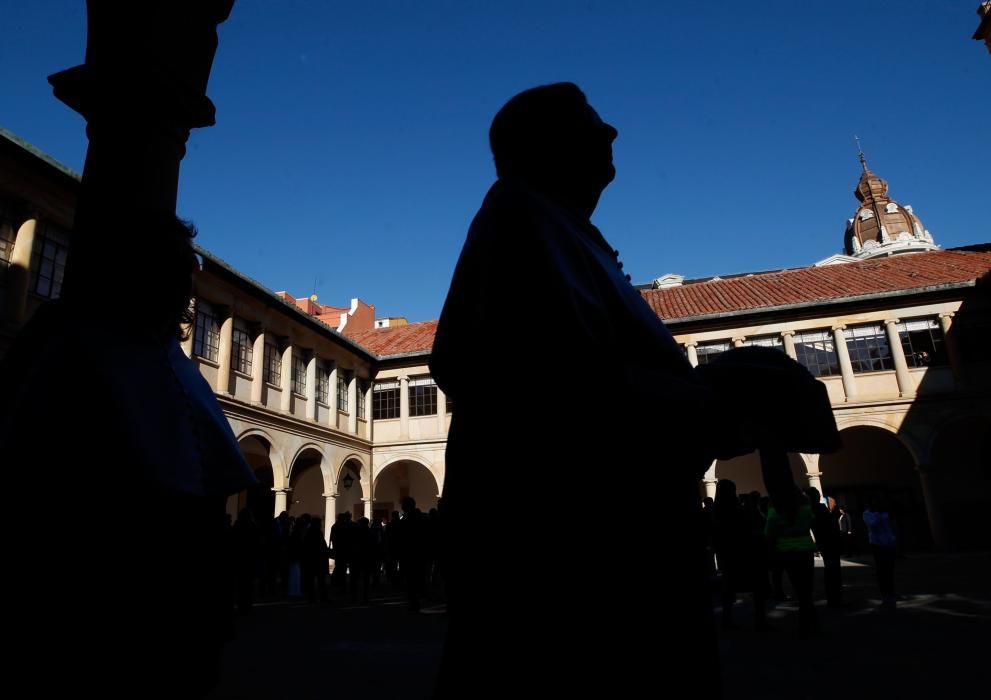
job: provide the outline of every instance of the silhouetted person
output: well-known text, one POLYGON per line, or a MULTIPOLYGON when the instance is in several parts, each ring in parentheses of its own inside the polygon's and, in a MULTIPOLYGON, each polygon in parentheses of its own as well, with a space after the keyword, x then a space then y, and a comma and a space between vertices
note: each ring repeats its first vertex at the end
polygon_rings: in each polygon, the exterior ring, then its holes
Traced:
POLYGON ((845 556, 850 557, 853 553, 854 544, 853 529, 853 520, 846 508, 842 505, 838 507, 839 516, 837 520, 838 529, 840 533, 842 550, 845 556))
POLYGON ((871 549, 874 556, 877 581, 882 600, 882 607, 894 608, 896 604, 894 577, 895 562, 897 551, 897 535, 885 500, 880 496, 875 495, 870 497, 863 514, 871 549))
POLYGON ((810 487, 806 492, 812 507, 814 518, 812 528, 817 548, 822 557, 824 577, 824 587, 827 604, 833 608, 842 605, 841 540, 837 520, 825 504, 821 503, 821 496, 818 490, 810 487))
MULTIPOLYGON (((477 693, 480 682, 493 698, 516 693, 523 678, 532 694, 638 693, 669 673, 691 682, 712 675, 716 649, 709 602, 702 584, 702 553, 698 536, 678 536, 667 539, 656 590, 645 598, 631 595, 624 577, 574 577, 576 563, 610 555, 615 562, 634 561, 647 549, 654 523, 651 511, 635 508, 634 493, 666 493, 670 522, 697 523, 698 482, 725 437, 725 417, 661 321, 629 281, 615 251, 590 221, 603 189, 613 180, 612 145, 618 131, 602 121, 575 84, 563 83, 526 90, 509 101, 495 117, 489 135, 498 176, 468 232, 438 326, 430 364, 434 378, 456 405, 448 438, 443 506, 449 633, 437 696, 464 698, 477 693), (531 504, 547 498, 588 512, 574 521, 572 535, 550 547, 522 512, 507 518, 474 514, 511 495, 502 491, 497 476, 505 471, 507 396, 492 390, 501 377, 479 372, 478 367, 503 368, 509 347, 526 347, 525 373, 540 377, 545 397, 526 430, 533 436, 515 463, 525 493, 513 493, 513 504, 531 504), (618 539, 594 519, 589 490, 605 470, 624 483, 626 530, 634 535, 618 539), (605 643, 626 637, 631 621, 664 630, 679 643, 661 655, 644 645, 605 643), (512 323, 506 323, 506 309, 514 309, 512 323), (521 570, 508 570, 508 556, 521 570)), ((718 694, 718 682, 705 687, 718 694)))
POLYGON ((814 551, 816 546, 811 534, 811 530, 814 518, 812 508, 803 494, 790 502, 774 503, 769 507, 765 532, 770 546, 776 551, 791 583, 799 604, 799 637, 806 638, 819 631, 819 623, 813 600, 814 551))
POLYGON ((407 594, 408 608, 412 611, 419 611, 425 583, 427 556, 427 537, 425 516, 417 509, 415 500, 411 497, 407 497, 402 500, 402 515, 397 527, 399 554, 399 571, 407 594))
POLYGON ((232 529, 234 575, 236 583, 236 600, 238 612, 245 614, 251 611, 253 603, 255 582, 259 560, 260 546, 260 535, 252 513, 249 508, 243 508, 239 513, 238 518, 232 529))
MULTIPOLYGON (((231 628, 229 535, 225 523, 225 499, 255 482, 211 387, 179 347, 180 324, 187 321, 195 260, 191 228, 173 217, 131 216, 123 209, 118 220, 106 222, 106 227, 130 226, 133 236, 122 275, 140 274, 141 282, 120 295, 118 278, 78 277, 75 296, 42 306, 25 328, 1 364, 7 386, 0 399, 0 439, 5 464, 35 467, 51 481, 52 539, 62 541, 69 530, 76 545, 60 549, 58 557, 17 556, 17 545, 33 550, 32 537, 21 537, 7 553, 11 561, 24 560, 33 573, 30 590, 8 592, 20 605, 45 610, 48 617, 59 622, 59 639, 74 651, 60 663, 60 675, 71 678, 74 687, 115 697, 134 692, 133 679, 145 679, 165 696, 200 697, 217 681, 220 649, 231 628), (50 421, 52 396, 62 397, 61 409, 73 416, 54 433, 50 421), (103 341, 109 329, 105 311, 108 299, 114 299, 112 351, 103 341), (130 495, 107 507, 108 485, 113 482, 130 495), (85 461, 96 459, 100 470, 80 466, 80 450, 94 450, 85 461), (64 571, 74 572, 72 595, 61 588, 64 571), (114 529, 118 523, 139 523, 143 526, 114 529)), ((34 623, 28 630, 9 629, 24 648, 48 648, 48 627, 34 623)))

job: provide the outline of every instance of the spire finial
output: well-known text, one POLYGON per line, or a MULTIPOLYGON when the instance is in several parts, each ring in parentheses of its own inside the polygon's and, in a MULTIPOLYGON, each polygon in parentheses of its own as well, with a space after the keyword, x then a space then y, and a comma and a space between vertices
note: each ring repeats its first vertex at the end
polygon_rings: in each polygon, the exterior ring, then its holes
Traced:
POLYGON ((859 137, 857 135, 853 135, 858 148, 859 154, 859 159, 865 173, 869 172, 868 171, 865 155, 862 148, 859 137))

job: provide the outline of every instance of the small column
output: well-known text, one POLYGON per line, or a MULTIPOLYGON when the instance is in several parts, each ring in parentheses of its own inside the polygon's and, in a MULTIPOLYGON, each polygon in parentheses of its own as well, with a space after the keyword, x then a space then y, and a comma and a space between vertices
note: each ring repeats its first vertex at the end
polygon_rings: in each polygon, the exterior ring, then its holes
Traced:
POLYGON ((706 496, 714 499, 716 495, 717 480, 715 470, 716 468, 717 460, 714 460, 703 476, 703 482, 706 496))
POLYGON ((351 373, 350 380, 348 384, 348 418, 347 429, 350 434, 357 434, 357 367, 351 373))
POLYGON ((802 462, 805 469, 805 475, 809 487, 813 487, 819 492, 821 496, 824 495, 821 482, 822 473, 819 469, 819 454, 801 454, 802 462))
POLYGON ((733 337, 732 342, 734 348, 739 348, 744 346, 745 341, 745 337, 733 337))
POLYGON ((405 440, 409 435, 409 377, 405 375, 400 377, 400 437, 405 440))
POLYGON ((292 405, 292 368, 293 346, 291 342, 288 342, 282 354, 281 370, 282 374, 280 410, 286 413, 290 413, 292 405))
POLYGON ((693 368, 698 366, 697 347, 697 342, 691 342, 685 343, 687 358, 693 368))
POLYGON ((324 493, 323 496, 325 500, 324 533, 324 540, 329 543, 331 529, 336 520, 336 503, 337 495, 332 493, 324 493))
POLYGON ((23 322, 25 317, 28 289, 30 281, 30 267, 35 241, 38 222, 36 218, 30 218, 22 223, 15 235, 15 240, 12 251, 7 272, 6 289, 6 318, 16 325, 23 322))
POLYGON ((265 366, 265 349, 266 335, 264 329, 260 329, 253 343, 252 362, 252 380, 250 400, 253 405, 261 405, 263 401, 263 397, 265 366))
POLYGON ((364 515, 370 522, 372 517, 372 498, 363 498, 362 501, 364 515))
POLYGON ((780 332, 782 339, 784 348, 787 355, 794 360, 797 360, 797 354, 795 349, 794 338, 795 332, 790 330, 780 332))
POLYGON ((288 496, 290 489, 288 488, 273 488, 275 495, 275 518, 281 513, 288 510, 288 496))
POLYGON ((932 465, 919 465, 917 468, 931 533, 934 543, 938 549, 944 550, 948 548, 950 544, 938 492, 938 488, 936 484, 938 477, 933 474, 932 465))
POLYGON ((328 402, 330 407, 328 424, 332 428, 338 428, 338 421, 337 383, 339 370, 337 362, 331 362, 331 368, 329 376, 329 391, 328 402))
POLYGON ((228 309, 224 312, 224 316, 221 324, 218 355, 218 368, 215 392, 226 395, 230 395, 230 386, 233 324, 234 320, 232 312, 228 309))
POLYGON ((446 398, 444 393, 438 385, 436 390, 437 394, 437 433, 440 435, 444 435, 446 428, 446 398))
POLYGON ((373 437, 373 382, 370 378, 367 382, 365 392, 365 410, 366 430, 365 439, 371 441, 373 437))
POLYGON ((964 366, 961 360, 959 352, 959 346, 956 339, 956 335, 951 331, 953 322, 954 312, 944 312, 939 315, 940 324, 942 329, 944 344, 947 354, 947 358, 952 372, 955 379, 959 382, 964 379, 964 366))
POLYGON ((846 401, 852 400, 856 395, 856 382, 846 343, 844 332, 846 326, 842 324, 838 324, 832 327, 835 347, 841 371, 842 379, 846 401))
POLYGON ((900 319, 890 319, 885 321, 887 337, 894 364, 900 397, 915 397, 915 389, 909 371, 897 328, 900 319))
POLYGON ((315 352, 311 356, 306 367, 306 417, 310 420, 316 420, 316 373, 318 359, 315 352))

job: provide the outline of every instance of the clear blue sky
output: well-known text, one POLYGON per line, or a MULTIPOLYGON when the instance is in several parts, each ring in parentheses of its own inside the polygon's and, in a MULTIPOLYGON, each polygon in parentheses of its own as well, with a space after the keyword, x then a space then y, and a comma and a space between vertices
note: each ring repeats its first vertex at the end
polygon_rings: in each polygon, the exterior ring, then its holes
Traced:
MULTIPOLYGON (((526 1, 319 2, 239 0, 224 26, 208 92, 218 107, 217 126, 193 133, 182 169, 179 213, 198 224, 201 244, 263 284, 304 296, 315 289, 324 303, 344 305, 354 295, 376 305, 379 315, 437 318, 468 225, 493 177, 486 132, 493 114, 512 94, 534 85, 562 80, 578 82, 603 117, 620 130, 614 153, 618 173, 594 217, 638 283, 671 271, 695 277, 811 264, 841 249, 844 224, 856 208, 852 192, 860 172, 853 135, 860 135, 872 169, 887 179, 894 199, 913 206, 938 243, 948 247, 990 241, 988 135, 991 118, 991 55, 971 36, 978 25, 977 0, 784 2, 526 1)), ((0 124, 80 172, 85 154, 84 122, 51 97, 46 75, 82 62, 85 44, 84 2, 0 0, 0 124)))

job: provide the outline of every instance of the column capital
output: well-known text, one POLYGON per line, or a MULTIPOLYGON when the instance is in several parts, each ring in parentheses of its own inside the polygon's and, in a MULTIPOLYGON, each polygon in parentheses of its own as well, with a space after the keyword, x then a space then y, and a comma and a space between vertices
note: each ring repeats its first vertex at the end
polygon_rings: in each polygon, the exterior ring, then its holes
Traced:
POLYGON ((681 343, 686 347, 692 347, 694 348, 698 346, 698 342, 693 340, 694 341, 688 341, 681 343))
POLYGON ((286 494, 294 490, 290 487, 281 487, 283 488, 272 487, 271 490, 276 493, 286 493, 286 494))
POLYGON ((332 500, 337 498, 338 494, 336 493, 322 493, 321 496, 327 500, 332 500))
POLYGON ((704 482, 702 483, 709 484, 715 484, 719 481, 715 478, 705 478, 701 480, 704 482))
POLYGON ((951 319, 955 317, 956 312, 952 311, 947 311, 945 312, 941 312, 937 315, 940 319, 947 318, 951 319))
POLYGON ((779 333, 783 337, 792 337, 795 335, 796 331, 792 330, 784 330, 779 333))
POLYGON ((744 343, 746 339, 746 336, 737 336, 731 338, 731 341, 735 347, 741 347, 744 343))
POLYGON ((831 330, 834 331, 842 331, 846 329, 848 325, 840 323, 839 323, 831 325, 831 330))
POLYGON ((893 319, 887 319, 884 321, 885 325, 892 325, 900 323, 900 319, 896 318, 891 318, 893 319))

